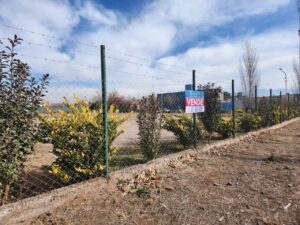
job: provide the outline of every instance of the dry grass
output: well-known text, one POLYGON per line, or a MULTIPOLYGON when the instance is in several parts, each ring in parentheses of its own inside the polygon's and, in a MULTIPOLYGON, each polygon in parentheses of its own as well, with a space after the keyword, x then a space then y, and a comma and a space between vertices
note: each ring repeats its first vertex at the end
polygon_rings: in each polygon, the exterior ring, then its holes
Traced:
POLYGON ((117 181, 112 179, 108 184, 106 189, 100 189, 82 196, 50 212, 41 215, 29 221, 24 221, 23 224, 106 224, 136 224, 140 225, 161 224, 181 225, 186 224, 224 224, 293 225, 300 224, 299 203, 300 197, 300 156, 299 152, 300 146, 300 121, 287 127, 249 139, 241 143, 214 149, 209 154, 201 153, 192 153, 182 156, 179 160, 160 170, 156 171, 154 175, 146 171, 135 175, 128 180, 117 181), (142 187, 147 188, 140 192, 143 196, 147 194, 147 198, 141 198, 135 191, 119 188, 127 184, 135 190, 142 187), (276 153, 276 160, 266 160, 272 153, 276 153))

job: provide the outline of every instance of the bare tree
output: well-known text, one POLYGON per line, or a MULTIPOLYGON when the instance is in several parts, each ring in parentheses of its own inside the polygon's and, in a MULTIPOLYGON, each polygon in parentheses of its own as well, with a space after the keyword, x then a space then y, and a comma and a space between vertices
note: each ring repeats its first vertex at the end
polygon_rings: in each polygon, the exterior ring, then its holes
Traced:
POLYGON ((245 51, 242 56, 240 63, 240 67, 239 70, 243 89, 244 93, 248 98, 248 100, 246 104, 246 107, 248 107, 252 108, 253 104, 252 105, 252 100, 254 96, 255 92, 255 86, 258 86, 260 78, 260 74, 258 68, 259 59, 257 55, 256 50, 248 40, 245 44, 245 51))
POLYGON ((300 94, 300 65, 298 65, 295 61, 293 67, 294 70, 295 80, 294 79, 295 90, 297 94, 300 94))

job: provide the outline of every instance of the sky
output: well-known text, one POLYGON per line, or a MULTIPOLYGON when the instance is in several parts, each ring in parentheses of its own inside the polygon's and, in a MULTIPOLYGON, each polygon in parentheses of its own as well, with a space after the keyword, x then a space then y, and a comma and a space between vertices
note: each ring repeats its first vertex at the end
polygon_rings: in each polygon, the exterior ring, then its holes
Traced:
POLYGON ((229 92, 232 78, 236 80, 236 90, 241 92, 239 65, 247 41, 251 42, 259 57, 259 69, 261 76, 259 87, 260 95, 267 94, 271 87, 276 95, 280 90, 284 91, 284 75, 278 68, 282 68, 288 75, 288 88, 293 89, 293 62, 299 58, 298 17, 296 0, 195 0, 46 0, 0 0, 0 38, 7 45, 6 39, 16 34, 23 39, 22 45, 17 47, 18 57, 29 64, 34 75, 38 77, 45 73, 50 73, 50 83, 46 100, 52 102, 60 102, 63 96, 71 98, 74 94, 91 99, 99 94, 101 89, 100 56, 100 45, 105 45, 107 76, 107 84, 109 91, 116 91, 125 96, 140 97, 146 94, 179 91, 184 90, 184 85, 192 82, 192 69, 196 70, 196 83, 214 82, 229 92))

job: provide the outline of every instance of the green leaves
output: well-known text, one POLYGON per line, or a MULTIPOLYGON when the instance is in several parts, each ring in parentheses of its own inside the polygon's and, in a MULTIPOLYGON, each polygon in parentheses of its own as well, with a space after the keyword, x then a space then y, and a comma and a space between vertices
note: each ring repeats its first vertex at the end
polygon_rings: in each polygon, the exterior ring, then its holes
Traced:
POLYGON ((140 148, 143 152, 143 155, 146 160, 150 160, 156 157, 159 150, 160 144, 160 133, 162 126, 162 114, 160 109, 160 105, 156 97, 153 94, 143 99, 141 99, 137 115, 137 121, 139 129, 140 148))
POLYGON ((221 121, 221 106, 220 102, 219 97, 221 93, 221 88, 219 87, 215 87, 215 83, 207 83, 207 84, 203 86, 199 85, 198 89, 204 91, 205 97, 205 111, 201 117, 204 125, 208 133, 216 132, 221 121))
POLYGON ((2 205, 8 200, 8 193, 2 192, 3 187, 4 188, 9 191, 9 186, 17 182, 18 182, 20 174, 22 173, 27 157, 32 151, 33 145, 35 141, 35 137, 37 132, 37 125, 34 121, 36 117, 36 112, 42 101, 48 81, 49 74, 44 75, 38 83, 30 73, 29 67, 27 64, 16 58, 17 54, 15 51, 15 47, 21 43, 22 39, 15 35, 13 39, 8 39, 10 46, 6 46, 0 53, 0 193, 2 193, 2 205))
MULTIPOLYGON (((40 116, 41 122, 40 126, 41 132, 41 139, 53 144, 53 153, 57 158, 55 162, 49 168, 49 172, 60 177, 61 180, 66 183, 73 183, 93 177, 101 175, 105 172, 103 144, 104 142, 103 113, 102 108, 95 110, 90 109, 87 101, 81 101, 78 97, 74 96, 76 104, 72 104, 69 100, 65 98, 66 104, 70 112, 58 111, 56 112, 45 106, 44 107, 48 114, 44 116, 40 116)), ((113 156, 117 148, 112 146, 112 142, 123 132, 123 129, 118 130, 118 128, 124 121, 128 119, 129 113, 121 117, 120 118, 118 109, 111 105, 108 115, 109 141, 110 150, 109 153, 109 157, 113 156)))

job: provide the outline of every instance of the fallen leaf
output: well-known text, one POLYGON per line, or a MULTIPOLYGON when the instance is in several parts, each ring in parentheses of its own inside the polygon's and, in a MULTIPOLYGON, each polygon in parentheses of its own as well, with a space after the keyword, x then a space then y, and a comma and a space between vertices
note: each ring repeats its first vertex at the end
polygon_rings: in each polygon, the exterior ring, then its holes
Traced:
POLYGON ((170 186, 165 186, 165 189, 169 191, 174 191, 175 192, 176 191, 174 187, 170 186))

